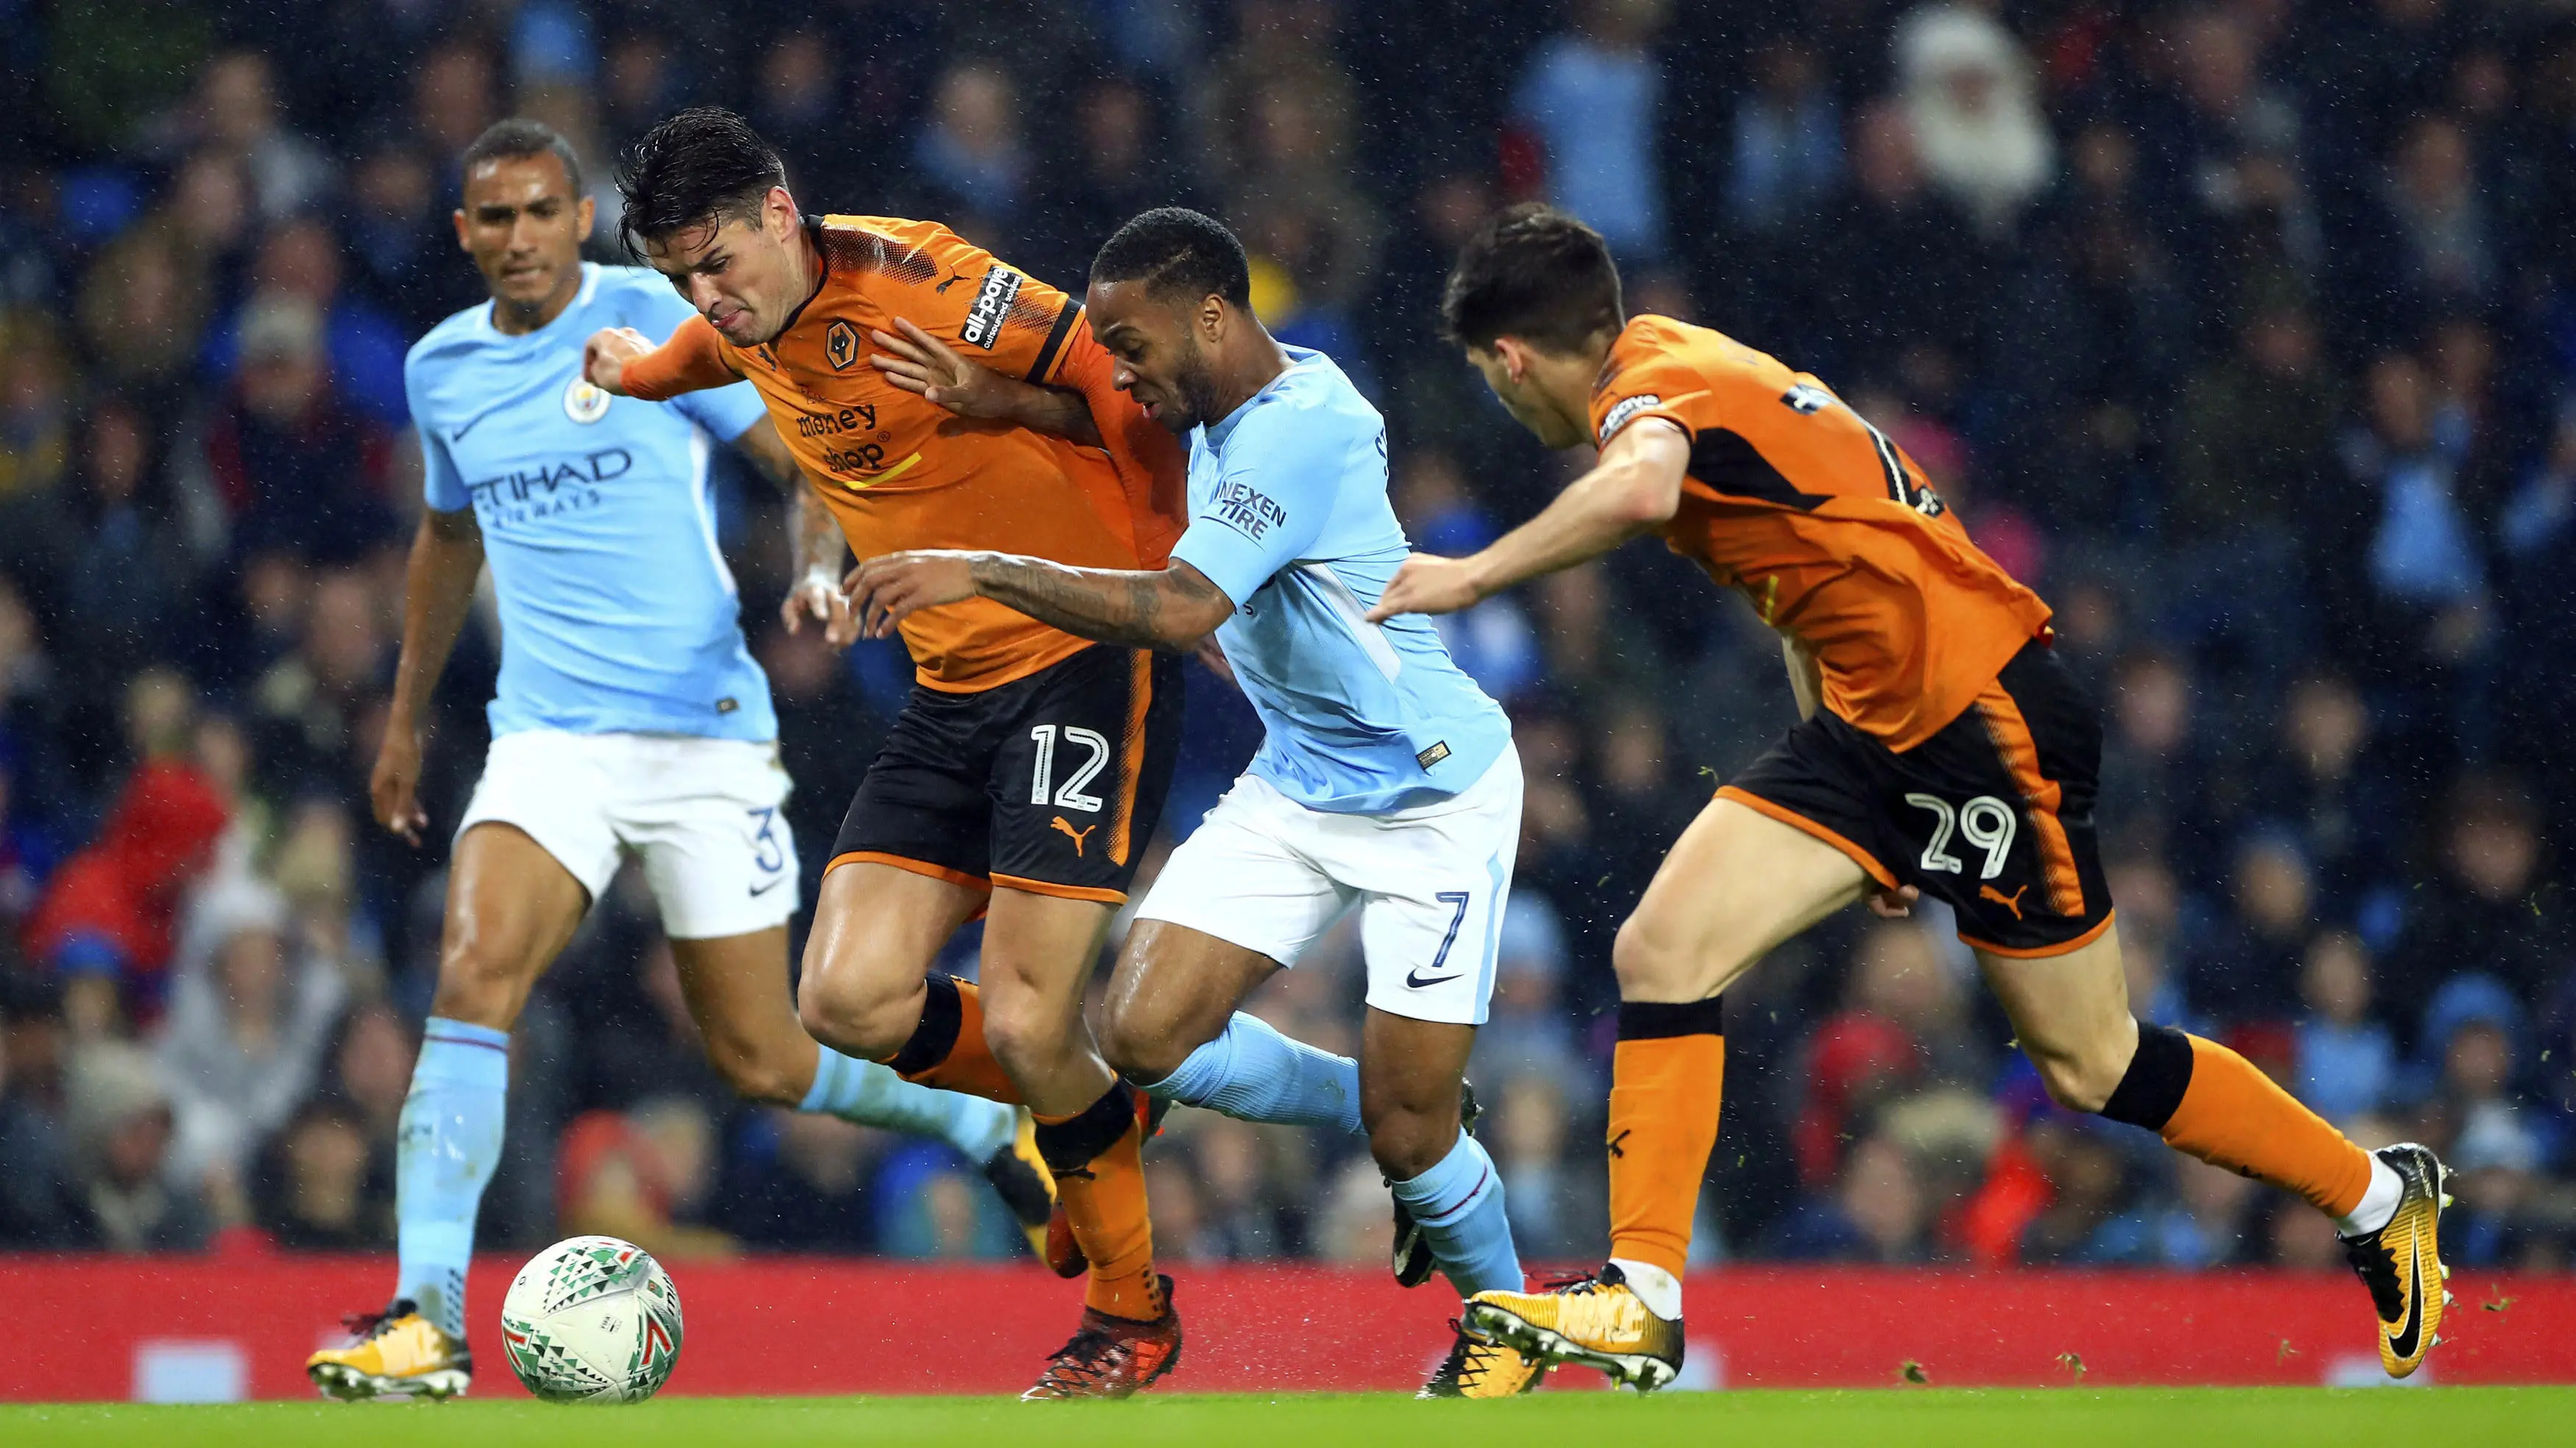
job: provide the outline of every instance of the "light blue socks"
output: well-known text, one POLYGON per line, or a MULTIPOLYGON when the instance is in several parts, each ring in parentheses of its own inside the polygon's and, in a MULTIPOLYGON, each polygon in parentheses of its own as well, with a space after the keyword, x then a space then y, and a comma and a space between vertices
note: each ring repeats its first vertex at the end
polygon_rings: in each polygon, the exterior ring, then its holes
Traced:
POLYGON ((397 1166, 399 1271, 397 1297, 413 1299, 422 1315, 452 1334, 465 1335, 465 1282, 480 1199, 495 1169, 503 1141, 509 1033, 433 1016, 428 1023, 399 1123, 397 1166))
POLYGON ((1357 1062, 1291 1040, 1254 1016, 1236 1011, 1222 1034, 1198 1048, 1164 1081, 1143 1087, 1149 1093, 1246 1121, 1333 1128, 1355 1135, 1363 1132, 1357 1062))
POLYGON ((1462 1131, 1452 1151, 1430 1170, 1412 1180, 1390 1183, 1393 1196, 1408 1207, 1445 1274, 1463 1298, 1488 1290, 1522 1290, 1524 1283, 1505 1209, 1504 1190, 1499 1173, 1479 1142, 1462 1131))
POLYGON ((908 1082, 886 1065, 847 1057, 827 1047, 820 1047, 814 1081, 798 1109, 831 1114, 858 1125, 877 1127, 945 1140, 979 1168, 1014 1141, 1017 1115, 1012 1107, 981 1098, 908 1082))

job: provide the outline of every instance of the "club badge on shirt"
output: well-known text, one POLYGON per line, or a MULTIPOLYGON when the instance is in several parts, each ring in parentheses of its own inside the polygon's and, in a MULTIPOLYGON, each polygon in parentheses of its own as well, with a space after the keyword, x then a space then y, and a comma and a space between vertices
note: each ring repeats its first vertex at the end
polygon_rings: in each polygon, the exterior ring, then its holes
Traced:
POLYGON ((563 396, 562 403, 565 414, 574 423, 586 425, 598 423, 608 412, 611 400, 610 395, 585 379, 577 376, 568 386, 563 396))

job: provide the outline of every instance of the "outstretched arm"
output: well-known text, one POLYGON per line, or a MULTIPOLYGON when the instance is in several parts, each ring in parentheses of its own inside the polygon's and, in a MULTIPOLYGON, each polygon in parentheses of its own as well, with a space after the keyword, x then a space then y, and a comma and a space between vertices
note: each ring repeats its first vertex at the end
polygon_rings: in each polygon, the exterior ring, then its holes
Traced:
POLYGON ((728 385, 741 379, 724 360, 717 332, 702 316, 692 315, 682 322, 668 341, 656 348, 644 334, 632 328, 601 329, 585 342, 584 376, 589 382, 614 395, 660 401, 689 392, 728 385))
POLYGON ((1087 400, 1078 392, 1012 379, 972 361, 907 319, 896 319, 897 335, 874 329, 870 334, 878 349, 868 360, 894 384, 960 416, 1000 421, 1063 437, 1084 446, 1101 446, 1102 437, 1087 400))
POLYGON ((1192 650, 1234 611, 1233 601, 1193 566, 1177 561, 1160 571, 1103 570, 1071 567, 1036 558, 987 552, 921 551, 886 555, 863 562, 846 580, 852 607, 863 612, 866 635, 881 638, 915 611, 983 596, 1075 635, 1130 647, 1192 650))
POLYGON ((1373 623, 1406 613, 1446 613, 1462 610, 1526 580, 1600 556, 1669 520, 1678 508, 1691 445, 1685 432, 1658 416, 1633 421, 1604 448, 1595 467, 1568 487, 1542 513, 1474 555, 1457 560, 1416 553, 1403 564, 1368 617, 1373 623))

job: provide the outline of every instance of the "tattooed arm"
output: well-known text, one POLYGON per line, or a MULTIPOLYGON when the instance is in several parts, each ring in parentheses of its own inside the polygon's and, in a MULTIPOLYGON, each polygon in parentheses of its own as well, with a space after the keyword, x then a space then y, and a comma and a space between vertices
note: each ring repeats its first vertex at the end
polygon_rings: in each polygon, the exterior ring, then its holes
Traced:
POLYGON ((1159 572, 1075 568, 1035 558, 988 552, 919 551, 887 555, 863 562, 845 581, 852 608, 863 613, 865 636, 882 638, 911 613, 976 597, 985 597, 1078 636, 1131 647, 1184 651, 1194 648, 1234 611, 1233 601, 1193 566, 1177 561, 1159 572))

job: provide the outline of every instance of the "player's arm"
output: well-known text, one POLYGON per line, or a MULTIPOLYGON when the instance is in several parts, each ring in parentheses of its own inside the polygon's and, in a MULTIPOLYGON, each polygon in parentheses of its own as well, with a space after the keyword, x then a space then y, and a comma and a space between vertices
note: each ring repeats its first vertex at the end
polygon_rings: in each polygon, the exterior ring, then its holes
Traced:
POLYGON ((872 329, 871 336, 878 350, 868 359, 890 382, 960 416, 1003 422, 1059 436, 1085 446, 1102 446, 1102 436, 1087 399, 1080 392, 1014 379, 971 361, 910 320, 898 318, 895 333, 872 329))
POLYGON ((630 327, 601 329, 585 343, 584 375, 592 384, 613 395, 660 401, 689 392, 729 385, 741 379, 725 359, 717 332, 703 317, 692 313, 673 333, 669 340, 657 347, 644 334, 630 327))
POLYGON ((378 823, 416 847, 427 819, 416 798, 422 758, 421 718, 464 624, 484 559, 483 539, 471 507, 450 511, 426 510, 416 532, 407 567, 403 634, 398 666, 384 734, 371 775, 371 800, 378 823))
POLYGON ((836 647, 845 646, 859 637, 854 618, 839 585, 846 548, 837 523, 815 496, 797 459, 769 418, 764 416, 742 431, 733 444, 758 471, 780 489, 789 506, 795 580, 781 604, 781 618, 789 633, 798 633, 809 616, 823 627, 825 641, 836 647))
POLYGON ((1602 451, 1595 467, 1569 486, 1540 514, 1471 557, 1453 559, 1415 553, 1403 564, 1367 618, 1374 623, 1405 613, 1447 613, 1461 610, 1530 579, 1600 556, 1670 520, 1678 509, 1691 441, 1680 426, 1650 415, 1629 423, 1602 451))
POLYGON ((975 597, 986 597, 1074 635, 1129 647, 1192 650, 1231 615, 1235 603, 1193 565, 1178 561, 1159 571, 1075 568, 1036 558, 988 552, 918 551, 881 556, 862 563, 847 579, 851 606, 863 612, 866 636, 881 638, 914 612, 975 597))

